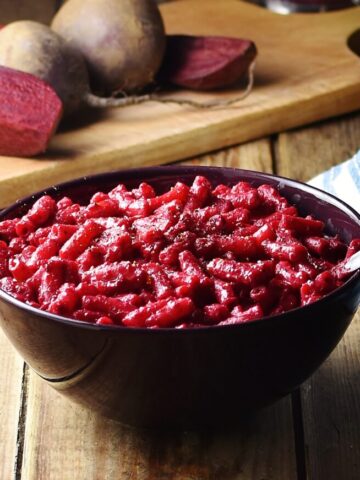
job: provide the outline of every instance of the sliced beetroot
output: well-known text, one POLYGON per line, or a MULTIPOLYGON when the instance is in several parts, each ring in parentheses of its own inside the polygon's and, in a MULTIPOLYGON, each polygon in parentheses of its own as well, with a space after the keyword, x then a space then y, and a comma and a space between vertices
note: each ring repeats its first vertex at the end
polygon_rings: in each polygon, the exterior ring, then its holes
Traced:
POLYGON ((0 66, 0 154, 11 156, 32 156, 44 152, 62 116, 62 102, 52 88, 40 79, 32 75, 15 70, 0 66))
POLYGON ((168 35, 167 40, 167 48, 162 68, 159 75, 160 81, 195 90, 209 90, 227 87, 236 83, 247 73, 257 54, 256 46, 252 41, 243 39, 217 36, 210 36, 168 35))

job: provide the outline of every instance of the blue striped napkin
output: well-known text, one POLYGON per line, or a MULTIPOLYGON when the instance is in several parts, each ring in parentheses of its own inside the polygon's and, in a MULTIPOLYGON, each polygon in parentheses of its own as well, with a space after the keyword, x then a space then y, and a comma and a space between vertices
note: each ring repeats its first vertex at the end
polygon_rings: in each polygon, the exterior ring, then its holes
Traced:
POLYGON ((358 212, 360 212, 360 149, 352 158, 320 174, 309 181, 309 184, 326 191, 332 194, 345 202, 354 208, 358 212))

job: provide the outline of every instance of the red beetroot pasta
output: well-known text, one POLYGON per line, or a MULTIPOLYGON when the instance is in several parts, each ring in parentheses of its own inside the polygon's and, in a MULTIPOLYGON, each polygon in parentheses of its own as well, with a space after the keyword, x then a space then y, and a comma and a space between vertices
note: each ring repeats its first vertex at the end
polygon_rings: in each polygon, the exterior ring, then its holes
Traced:
POLYGON ((150 184, 143 183, 131 191, 121 184, 108 193, 99 192, 92 196, 88 205, 80 205, 65 197, 57 201, 46 195, 37 200, 23 217, 0 222, 0 288, 17 299, 49 312, 87 322, 116 326, 156 328, 187 328, 200 326, 237 324, 280 313, 316 301, 342 284, 345 279, 340 263, 360 249, 360 239, 355 239, 347 247, 339 237, 325 235, 323 222, 310 216, 300 217, 296 209, 271 185, 253 186, 243 181, 233 186, 219 185, 214 189, 205 177, 196 177, 191 187, 179 182, 166 192, 158 196, 150 184))

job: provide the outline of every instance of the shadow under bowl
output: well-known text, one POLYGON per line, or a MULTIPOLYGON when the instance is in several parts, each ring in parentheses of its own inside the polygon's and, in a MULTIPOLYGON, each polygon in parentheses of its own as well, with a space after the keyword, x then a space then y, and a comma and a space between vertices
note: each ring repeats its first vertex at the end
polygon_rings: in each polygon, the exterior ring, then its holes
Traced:
MULTIPOLYGON (((7 336, 25 360, 46 382, 69 398, 95 411, 124 423, 143 427, 192 428, 232 425, 249 413, 273 402, 295 389, 315 371, 331 352, 344 334, 360 302, 360 276, 358 271, 341 287, 317 302, 282 314, 239 325, 206 327, 185 330, 169 329, 148 330, 95 325, 68 319, 33 308, 0 291, 0 323, 7 336)), ((108 191, 120 182, 132 188, 144 180, 154 186, 158 193, 165 191, 178 180, 190 184, 196 175, 204 175, 215 185, 222 183, 231 185, 243 180, 257 186, 265 182, 274 186, 304 215, 311 214, 324 221, 328 234, 338 234, 347 243, 354 238, 360 238, 360 215, 339 200, 319 190, 299 182, 267 174, 237 169, 206 167, 182 167, 172 166, 147 168, 107 173, 79 179, 49 188, 16 203, 1 213, 0 220, 23 215, 35 200, 45 193, 57 198, 65 195, 81 203, 87 202, 95 191, 108 191)))

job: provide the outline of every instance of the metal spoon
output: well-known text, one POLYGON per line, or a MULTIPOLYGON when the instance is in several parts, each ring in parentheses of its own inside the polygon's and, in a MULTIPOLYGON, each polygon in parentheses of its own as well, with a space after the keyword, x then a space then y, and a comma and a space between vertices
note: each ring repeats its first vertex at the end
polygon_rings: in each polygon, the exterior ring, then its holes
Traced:
POLYGON ((360 251, 358 251, 343 263, 341 269, 345 272, 353 272, 360 268, 360 251))

